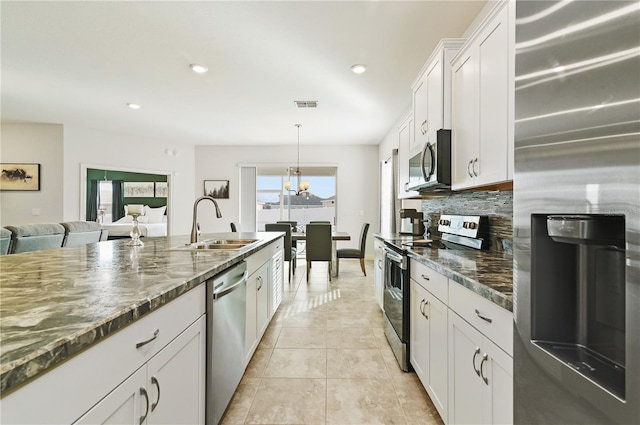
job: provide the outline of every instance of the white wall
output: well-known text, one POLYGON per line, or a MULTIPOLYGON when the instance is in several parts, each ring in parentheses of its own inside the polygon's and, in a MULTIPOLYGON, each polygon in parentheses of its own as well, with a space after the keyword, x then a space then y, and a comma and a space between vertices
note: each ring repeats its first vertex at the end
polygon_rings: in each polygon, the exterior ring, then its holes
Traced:
MULTIPOLYGON (((353 240, 346 242, 340 242, 338 246, 345 248, 358 246, 358 239, 363 221, 371 224, 367 240, 367 258, 373 258, 373 239, 371 235, 378 224, 379 204, 378 176, 379 172, 378 155, 378 146, 304 146, 300 147, 301 166, 324 165, 336 165, 338 169, 337 182, 337 230, 348 232, 353 240)), ((294 165, 296 158, 296 148, 291 146, 195 146, 195 189, 197 197, 203 194, 203 181, 211 179, 230 180, 230 198, 217 200, 224 217, 216 220, 212 205, 201 204, 199 208, 199 220, 202 232, 222 232, 230 231, 229 223, 239 219, 239 165, 294 165)))
POLYGON ((176 143, 170 144, 151 139, 123 134, 112 133, 65 124, 64 131, 64 212, 63 216, 65 221, 80 220, 81 200, 84 182, 81 182, 81 164, 117 169, 121 168, 143 172, 172 172, 171 203, 168 207, 169 226, 171 234, 189 234, 191 227, 192 205, 195 198, 193 182, 195 178, 194 169, 194 146, 176 143), (165 154, 166 149, 177 150, 178 156, 165 154))
POLYGON ((34 223, 57 222, 62 221, 63 215, 63 125, 47 124, 2 124, 1 130, 0 161, 4 163, 19 162, 41 164, 41 190, 37 191, 0 192, 0 226, 34 223), (34 209, 39 210, 39 215, 31 215, 34 209))

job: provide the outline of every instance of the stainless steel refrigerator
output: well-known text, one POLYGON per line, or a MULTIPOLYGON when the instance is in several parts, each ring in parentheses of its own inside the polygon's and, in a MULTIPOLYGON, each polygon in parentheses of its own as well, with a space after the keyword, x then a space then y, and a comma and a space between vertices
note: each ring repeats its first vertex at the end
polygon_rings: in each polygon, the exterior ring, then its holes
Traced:
POLYGON ((514 201, 514 423, 521 424, 640 424, 640 3, 611 1, 516 1, 515 154, 514 201))

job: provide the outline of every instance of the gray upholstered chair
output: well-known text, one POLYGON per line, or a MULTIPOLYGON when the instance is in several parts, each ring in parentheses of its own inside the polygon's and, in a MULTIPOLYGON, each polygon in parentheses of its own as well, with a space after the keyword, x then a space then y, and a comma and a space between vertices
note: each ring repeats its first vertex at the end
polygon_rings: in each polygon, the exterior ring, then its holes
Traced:
POLYGON ((11 231, 5 228, 0 228, 0 255, 4 255, 8 254, 11 246, 11 231))
POLYGON ((41 224, 29 224, 13 226, 6 226, 7 229, 11 231, 12 235, 11 249, 10 253, 17 253, 41 250, 61 247, 65 232, 65 228, 60 223, 43 223, 41 224))
POLYGON ((101 237, 102 229, 101 225, 98 223, 90 221, 74 221, 72 222, 65 222, 61 223, 65 230, 65 235, 62 246, 67 247, 99 242, 101 237))
POLYGON ((366 241, 367 234, 369 226, 369 223, 364 223, 361 229, 360 238, 360 249, 355 249, 351 248, 339 249, 336 250, 336 273, 339 274, 339 261, 341 258, 360 259, 360 263, 363 274, 366 276, 366 271, 364 261, 366 241))
MULTIPOLYGON (((276 221, 276 223, 286 223, 291 225, 292 231, 292 232, 296 232, 297 228, 297 221, 276 221)), ((292 241, 292 247, 296 248, 297 250, 297 241, 293 240, 292 241)))
POLYGON ((310 224, 331 224, 331 222, 327 220, 322 220, 318 221, 310 221, 310 224))
POLYGON ((331 231, 331 225, 327 223, 311 223, 306 226, 306 262, 307 282, 309 279, 309 271, 312 261, 328 261, 329 280, 331 280, 332 240, 331 231))
POLYGON ((292 245, 292 238, 291 234, 292 228, 290 224, 284 223, 268 223, 264 225, 267 232, 272 231, 283 232, 285 233, 284 242, 284 260, 288 262, 289 266, 289 282, 291 280, 292 271, 295 276, 296 258, 297 251, 292 245))

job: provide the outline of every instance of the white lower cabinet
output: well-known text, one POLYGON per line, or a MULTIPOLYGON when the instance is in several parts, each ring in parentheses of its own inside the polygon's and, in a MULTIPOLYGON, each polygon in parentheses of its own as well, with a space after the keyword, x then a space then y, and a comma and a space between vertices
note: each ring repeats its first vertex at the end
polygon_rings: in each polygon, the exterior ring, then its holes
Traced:
POLYGON ((283 292, 283 238, 276 240, 270 249, 264 249, 247 258, 247 269, 249 275, 247 283, 246 304, 245 349, 245 364, 248 364, 271 320, 282 300, 283 292))
POLYGON ((449 368, 449 378, 451 383, 449 395, 450 406, 449 415, 449 423, 462 424, 508 424, 513 423, 513 359, 507 354, 463 319, 450 310, 449 315, 449 349, 451 353, 449 368))
POLYGON ((79 419, 75 424, 153 424, 204 423, 205 389, 205 352, 206 326, 205 317, 203 316, 170 343, 79 419))
POLYGON ((246 299, 246 322, 245 345, 245 363, 248 364, 269 322, 269 297, 268 293, 269 275, 269 262, 266 262, 257 270, 248 277, 246 299))
POLYGON ((269 307, 269 319, 271 319, 274 315, 281 303, 283 298, 284 288, 283 284, 284 282, 284 254, 283 247, 284 241, 283 239, 279 239, 274 246, 273 251, 273 255, 271 261, 271 269, 272 273, 269 287, 270 291, 269 307))
POLYGON ((419 262, 412 259, 410 265, 410 362, 445 424, 508 424, 513 422, 513 368, 512 349, 513 317, 512 313, 486 299, 419 262))
POLYGON ((447 306, 413 279, 411 279, 410 310, 410 360, 418 376, 443 420, 447 423, 448 379, 447 363, 448 365, 447 326, 447 306))

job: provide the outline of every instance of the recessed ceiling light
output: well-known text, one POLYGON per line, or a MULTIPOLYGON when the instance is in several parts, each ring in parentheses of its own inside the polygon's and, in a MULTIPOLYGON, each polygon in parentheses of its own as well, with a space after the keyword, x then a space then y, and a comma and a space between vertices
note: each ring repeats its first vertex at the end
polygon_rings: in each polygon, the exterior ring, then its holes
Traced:
POLYGON ((190 67, 193 71, 199 74, 202 74, 207 72, 208 71, 208 67, 198 64, 191 64, 190 67))
POLYGON ((356 64, 352 66, 351 67, 352 72, 353 72, 357 74, 361 74, 365 72, 366 70, 366 66, 362 64, 356 64))
POLYGON ((141 108, 141 105, 136 103, 127 103, 127 106, 132 109, 137 110, 141 108))

